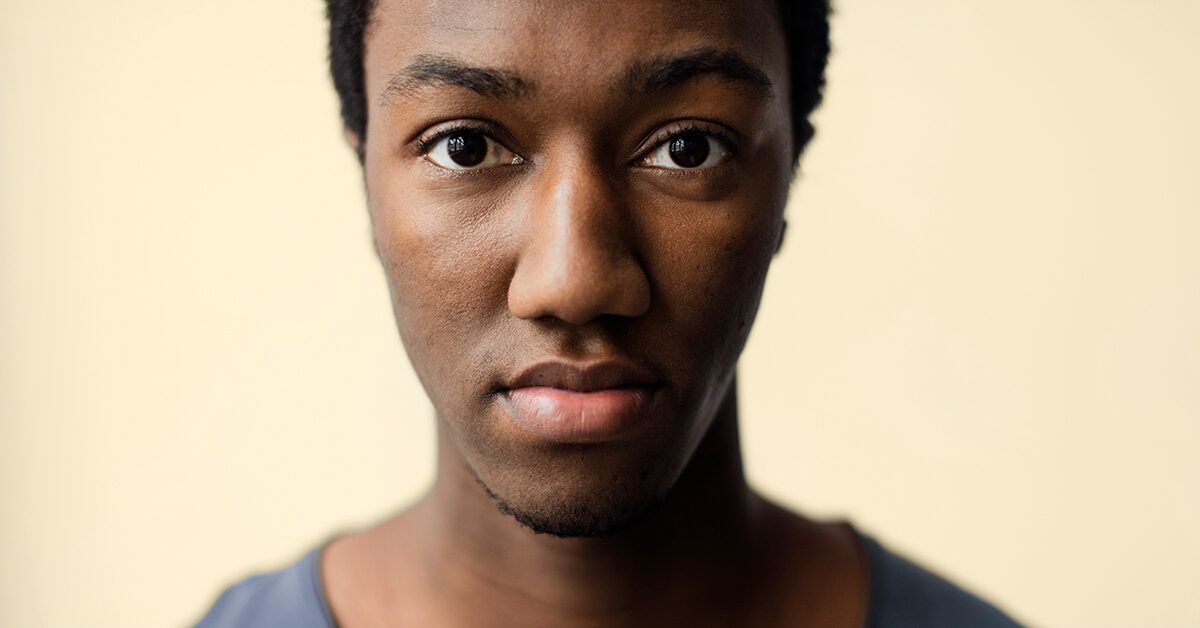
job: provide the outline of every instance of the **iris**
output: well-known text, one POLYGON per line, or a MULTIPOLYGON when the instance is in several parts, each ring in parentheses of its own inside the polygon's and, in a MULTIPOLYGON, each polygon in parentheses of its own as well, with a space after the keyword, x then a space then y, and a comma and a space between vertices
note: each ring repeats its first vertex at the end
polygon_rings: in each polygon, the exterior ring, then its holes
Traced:
POLYGON ((472 167, 481 164, 487 156, 488 148, 488 143, 485 137, 478 133, 468 132, 460 132, 447 137, 447 152, 451 159, 457 164, 464 167, 472 167))
POLYGON ((694 168, 704 163, 709 154, 709 140, 704 134, 692 132, 682 134, 671 140, 669 147, 669 153, 672 159, 677 165, 687 168, 694 168))

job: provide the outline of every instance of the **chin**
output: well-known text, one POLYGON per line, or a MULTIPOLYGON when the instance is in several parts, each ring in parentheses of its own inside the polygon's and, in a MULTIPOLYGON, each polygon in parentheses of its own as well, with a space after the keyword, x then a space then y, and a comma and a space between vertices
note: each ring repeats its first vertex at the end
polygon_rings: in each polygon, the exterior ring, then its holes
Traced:
POLYGON ((598 538, 614 536, 633 528, 653 514, 666 499, 671 488, 656 491, 643 475, 640 482, 619 482, 602 486, 578 486, 567 488, 557 486, 553 483, 538 482, 536 487, 529 485, 510 490, 491 486, 476 474, 476 481, 496 504, 499 510, 533 533, 565 538, 598 538))

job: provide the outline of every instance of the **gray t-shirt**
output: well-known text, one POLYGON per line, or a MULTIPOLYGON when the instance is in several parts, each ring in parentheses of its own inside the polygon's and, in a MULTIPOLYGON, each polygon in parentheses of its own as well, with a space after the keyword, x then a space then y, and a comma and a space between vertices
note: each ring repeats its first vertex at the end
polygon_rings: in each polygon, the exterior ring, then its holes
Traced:
MULTIPOLYGON (((1020 625, 996 607, 899 555, 892 553, 873 538, 854 529, 867 553, 870 578, 866 628, 1008 628, 1020 625)), ((297 563, 278 571, 251 576, 226 589, 198 624, 199 628, 334 628, 335 624, 322 587, 318 563, 321 547, 309 552, 297 563)))

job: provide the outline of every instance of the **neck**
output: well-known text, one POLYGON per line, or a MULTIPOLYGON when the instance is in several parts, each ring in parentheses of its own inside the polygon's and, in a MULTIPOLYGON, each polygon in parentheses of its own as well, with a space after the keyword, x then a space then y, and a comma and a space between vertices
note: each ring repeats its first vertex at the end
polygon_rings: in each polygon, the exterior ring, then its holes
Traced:
POLYGON ((410 511, 412 538, 427 572, 439 581, 437 594, 455 602, 444 607, 470 612, 470 607, 514 617, 535 613, 528 623, 567 625, 604 620, 610 625, 643 625, 659 616, 678 623, 680 607, 705 612, 695 600, 711 600, 714 607, 729 609, 738 596, 738 586, 748 586, 746 563, 759 554, 753 544, 765 522, 763 502, 747 487, 742 468, 738 430, 736 379, 732 380, 709 429, 665 502, 650 517, 616 536, 600 538, 561 538, 534 534, 497 509, 444 437, 439 437, 438 481, 424 500, 410 511))

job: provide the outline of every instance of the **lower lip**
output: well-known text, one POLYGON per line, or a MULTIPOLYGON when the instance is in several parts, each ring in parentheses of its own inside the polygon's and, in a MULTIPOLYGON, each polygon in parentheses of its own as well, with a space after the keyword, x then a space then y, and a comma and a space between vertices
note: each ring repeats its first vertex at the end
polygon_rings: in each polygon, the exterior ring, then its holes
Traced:
POLYGON ((644 423, 656 389, 649 387, 634 387, 581 392, 549 387, 525 387, 503 391, 502 404, 516 423, 530 433, 545 440, 566 443, 584 443, 614 440, 626 435, 644 423))

